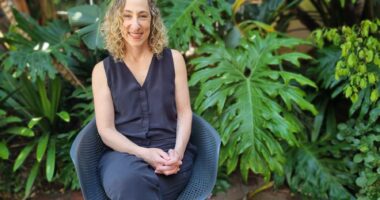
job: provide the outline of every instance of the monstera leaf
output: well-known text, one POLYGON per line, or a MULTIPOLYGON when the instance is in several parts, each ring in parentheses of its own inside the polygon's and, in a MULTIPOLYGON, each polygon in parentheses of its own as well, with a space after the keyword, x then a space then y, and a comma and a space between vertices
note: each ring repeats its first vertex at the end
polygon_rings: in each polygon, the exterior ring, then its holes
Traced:
POLYGON ((79 60, 84 60, 84 57, 79 48, 80 40, 74 35, 70 35, 69 25, 62 21, 57 20, 49 23, 45 26, 39 25, 37 21, 14 10, 14 14, 17 22, 17 27, 12 27, 6 35, 4 40, 10 45, 10 51, 6 52, 2 57, 2 66, 5 72, 10 71, 15 72, 14 75, 19 76, 22 74, 27 73, 34 83, 38 78, 43 79, 47 76, 53 79, 58 71, 66 80, 67 80, 74 85, 81 85, 81 83, 69 67, 69 60, 75 58, 79 60), (18 30, 22 29, 23 33, 18 30))
POLYGON ((160 3, 160 5, 168 5, 172 4, 172 7, 168 8, 163 8, 162 10, 164 14, 164 21, 168 30, 168 33, 170 40, 171 47, 180 49, 187 50, 190 42, 194 42, 199 45, 207 33, 211 35, 215 32, 215 23, 224 24, 220 13, 224 11, 231 12, 230 4, 224 1, 216 0, 218 1, 202 0, 183 0, 181 1, 165 1, 160 3), (170 12, 164 12, 169 9, 170 9, 170 12), (168 13, 167 17, 164 13, 168 13))
POLYGON ((93 50, 98 49, 104 49, 104 40, 101 35, 100 28, 100 24, 104 16, 106 10, 106 6, 108 1, 104 1, 101 5, 82 5, 68 9, 68 17, 70 25, 76 27, 82 27, 77 32, 80 36, 88 48, 93 50))
POLYGON ((316 88, 315 84, 310 80, 302 75, 280 70, 279 66, 285 62, 300 67, 299 59, 311 59, 307 54, 295 52, 276 54, 277 50, 282 47, 293 47, 297 45, 307 43, 301 40, 292 38, 279 38, 273 33, 263 38, 257 33, 252 33, 249 39, 242 39, 239 45, 234 49, 229 49, 221 42, 200 48, 198 52, 202 56, 192 60, 196 71, 192 76, 190 82, 192 86, 199 84, 200 90, 195 102, 195 107, 198 112, 212 111, 212 107, 216 106, 219 119, 219 130, 224 148, 221 149, 220 163, 227 166, 227 173, 234 171, 240 161, 240 169, 244 178, 247 179, 248 171, 261 174, 268 180, 272 171, 282 174, 285 159, 281 141, 293 146, 298 144, 296 133, 302 129, 301 124, 292 112, 295 107, 317 114, 317 112, 313 105, 304 98, 305 94, 300 86, 310 86, 316 88))

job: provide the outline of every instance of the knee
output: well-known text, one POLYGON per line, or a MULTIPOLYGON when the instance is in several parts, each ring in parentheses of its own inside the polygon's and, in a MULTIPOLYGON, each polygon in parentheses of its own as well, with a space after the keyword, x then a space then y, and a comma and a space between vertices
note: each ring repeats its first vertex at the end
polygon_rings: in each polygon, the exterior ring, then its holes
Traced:
MULTIPOLYGON (((112 199, 141 199, 143 194, 148 194, 153 195, 154 193, 159 194, 159 185, 157 176, 153 173, 154 174, 145 174, 145 173, 129 171, 130 172, 124 172, 115 176, 111 177, 103 177, 103 183, 104 189, 107 195, 112 199)), ((153 197, 148 199, 158 199, 153 197)))

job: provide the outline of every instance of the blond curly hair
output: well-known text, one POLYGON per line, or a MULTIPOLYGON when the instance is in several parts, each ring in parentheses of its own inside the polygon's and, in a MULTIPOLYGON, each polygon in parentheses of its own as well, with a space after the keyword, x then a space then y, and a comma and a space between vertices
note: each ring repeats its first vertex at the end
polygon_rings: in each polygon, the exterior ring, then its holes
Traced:
MULTIPOLYGON (((113 0, 108 7, 108 9, 101 25, 101 32, 105 40, 105 47, 115 59, 120 61, 124 58, 127 53, 127 48, 126 43, 122 35, 123 21, 123 12, 125 4, 127 0, 113 0)), ((151 17, 151 28, 150 33, 148 39, 148 44, 151 50, 154 54, 159 55, 167 45, 167 38, 166 31, 165 27, 161 18, 160 12, 154 0, 147 0, 149 6, 151 17)))

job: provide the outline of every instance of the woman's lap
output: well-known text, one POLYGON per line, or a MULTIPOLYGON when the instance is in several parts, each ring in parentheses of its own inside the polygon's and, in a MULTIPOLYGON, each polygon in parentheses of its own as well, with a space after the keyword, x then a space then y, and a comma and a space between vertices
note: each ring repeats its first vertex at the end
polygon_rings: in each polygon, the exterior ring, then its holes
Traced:
POLYGON ((129 154, 112 151, 107 151, 102 157, 99 163, 99 170, 102 183, 107 195, 112 199, 176 199, 179 194, 185 187, 191 175, 192 155, 189 159, 189 155, 185 155, 184 163, 187 169, 182 170, 177 174, 169 176, 155 174, 154 169, 141 159, 129 154))

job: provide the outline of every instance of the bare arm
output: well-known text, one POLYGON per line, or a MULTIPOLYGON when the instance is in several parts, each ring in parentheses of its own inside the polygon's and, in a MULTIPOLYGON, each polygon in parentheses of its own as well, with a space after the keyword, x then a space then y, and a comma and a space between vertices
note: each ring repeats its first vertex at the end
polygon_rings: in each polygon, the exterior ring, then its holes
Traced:
POLYGON ((102 61, 94 67, 92 74, 92 87, 94 98, 94 102, 96 122, 97 127, 102 140, 105 144, 116 151, 127 153, 134 155, 138 157, 142 158, 154 167, 158 165, 158 163, 164 164, 164 160, 158 158, 161 157, 167 157, 167 154, 161 150, 151 148, 149 149, 138 146, 123 135, 115 129, 114 114, 114 110, 113 103, 110 90, 107 83, 107 79, 102 61), (151 150, 157 153, 156 154, 152 154, 151 150))
POLYGON ((172 50, 175 72, 175 96, 177 111, 177 136, 176 140, 175 151, 179 154, 181 159, 182 159, 188 143, 190 136, 191 130, 192 116, 192 112, 190 102, 190 98, 187 80, 187 74, 185 62, 183 57, 177 50, 172 50))
POLYGON ((170 160, 164 166, 160 166, 156 168, 156 173, 160 173, 162 174, 169 175, 177 173, 182 162, 183 157, 190 137, 191 129, 192 117, 192 113, 190 103, 190 98, 188 86, 187 81, 187 73, 184 59, 180 53, 176 50, 172 50, 175 72, 175 98, 177 110, 177 123, 176 142, 174 150, 170 148, 169 152, 170 160))

